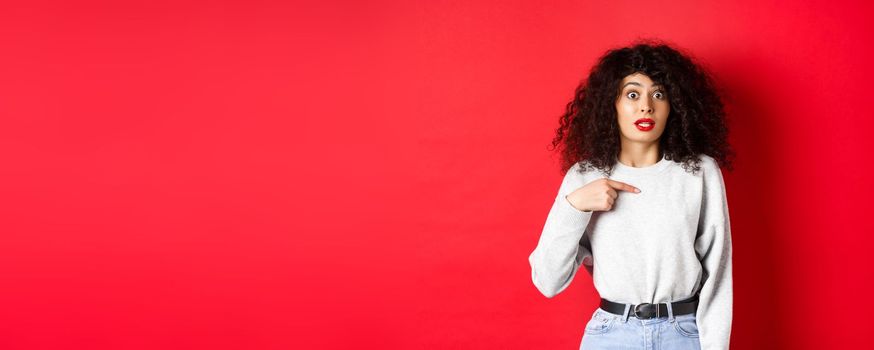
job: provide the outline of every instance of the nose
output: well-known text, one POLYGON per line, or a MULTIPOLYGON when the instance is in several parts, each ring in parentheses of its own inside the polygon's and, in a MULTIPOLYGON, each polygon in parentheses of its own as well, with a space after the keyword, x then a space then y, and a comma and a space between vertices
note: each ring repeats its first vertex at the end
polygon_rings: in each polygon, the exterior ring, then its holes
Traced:
POLYGON ((641 112, 646 113, 651 113, 653 112, 653 108, 651 106, 648 102, 644 101, 642 105, 640 106, 641 110, 641 112))

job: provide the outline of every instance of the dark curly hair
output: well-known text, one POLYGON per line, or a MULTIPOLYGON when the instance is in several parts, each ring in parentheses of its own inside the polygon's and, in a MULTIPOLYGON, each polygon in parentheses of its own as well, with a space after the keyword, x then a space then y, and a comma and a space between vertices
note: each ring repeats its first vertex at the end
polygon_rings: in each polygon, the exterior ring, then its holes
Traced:
POLYGON ((724 107, 710 74, 692 60, 690 55, 656 39, 642 39, 627 47, 609 49, 591 70, 587 79, 576 88, 574 99, 566 105, 566 111, 560 118, 560 125, 552 142, 552 150, 561 145, 561 172, 566 173, 575 163, 580 163, 581 171, 597 169, 606 175, 612 174, 614 163, 620 152, 620 134, 615 103, 620 93, 620 84, 623 78, 634 73, 641 73, 647 76, 655 83, 663 84, 669 97, 670 111, 664 131, 659 140, 659 145, 666 159, 681 163, 686 172, 696 172, 701 169, 699 155, 704 154, 714 158, 720 167, 725 167, 731 171, 734 153, 727 141, 728 129, 724 107))

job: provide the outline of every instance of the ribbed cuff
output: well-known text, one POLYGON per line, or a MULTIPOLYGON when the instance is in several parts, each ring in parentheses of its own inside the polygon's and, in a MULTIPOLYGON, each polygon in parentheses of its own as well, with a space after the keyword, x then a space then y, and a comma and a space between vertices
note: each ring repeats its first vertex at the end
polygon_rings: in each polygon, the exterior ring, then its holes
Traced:
POLYGON ((558 208, 558 222, 563 226, 580 229, 584 229, 587 225, 593 213, 592 211, 584 212, 572 206, 566 195, 556 199, 559 201, 558 208))

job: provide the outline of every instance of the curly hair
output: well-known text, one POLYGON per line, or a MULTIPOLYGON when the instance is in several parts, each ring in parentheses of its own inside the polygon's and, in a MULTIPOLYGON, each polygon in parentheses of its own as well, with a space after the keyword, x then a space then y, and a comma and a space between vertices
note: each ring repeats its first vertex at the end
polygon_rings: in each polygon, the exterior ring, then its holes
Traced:
POLYGON ((663 84, 669 98, 670 112, 664 131, 659 140, 659 146, 666 158, 680 163, 687 172, 700 171, 701 153, 710 156, 721 166, 733 171, 732 159, 735 155, 727 141, 728 129, 724 105, 709 73, 692 60, 690 55, 655 39, 642 39, 628 47, 610 49, 600 57, 598 62, 590 71, 587 80, 582 81, 576 89, 574 99, 566 105, 566 111, 560 118, 560 125, 552 142, 552 150, 561 145, 561 172, 566 173, 575 163, 580 163, 581 171, 597 169, 608 176, 613 172, 614 164, 621 150, 620 135, 615 104, 620 92, 620 84, 623 78, 634 73, 641 73, 647 76, 655 83, 663 84))

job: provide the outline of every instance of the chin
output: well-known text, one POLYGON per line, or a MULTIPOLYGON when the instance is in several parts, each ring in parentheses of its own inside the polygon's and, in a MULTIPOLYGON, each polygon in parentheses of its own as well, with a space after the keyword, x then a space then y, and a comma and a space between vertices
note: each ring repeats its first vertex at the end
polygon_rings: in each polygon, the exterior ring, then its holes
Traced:
POLYGON ((634 142, 646 143, 650 143, 658 141, 661 135, 660 134, 658 135, 635 135, 632 137, 626 137, 626 139, 628 139, 634 142))

